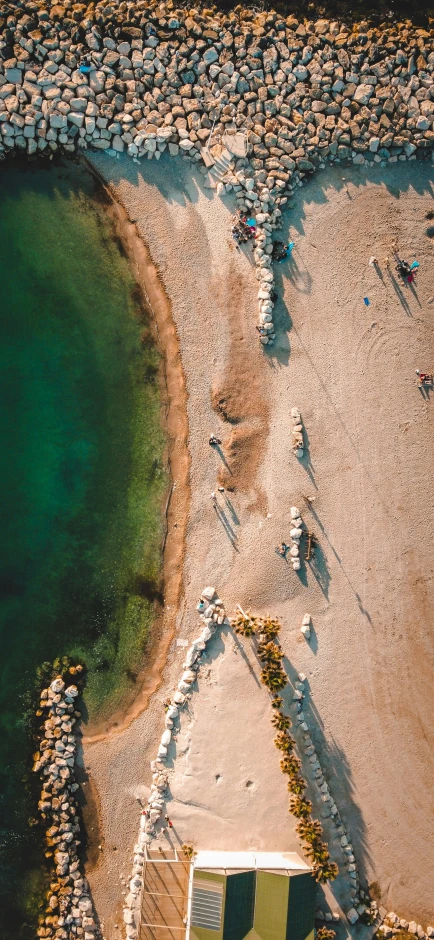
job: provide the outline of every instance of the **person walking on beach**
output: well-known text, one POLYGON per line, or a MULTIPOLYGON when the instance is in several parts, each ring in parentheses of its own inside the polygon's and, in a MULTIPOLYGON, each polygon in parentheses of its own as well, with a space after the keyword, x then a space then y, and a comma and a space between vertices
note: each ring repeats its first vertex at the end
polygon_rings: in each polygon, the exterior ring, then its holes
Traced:
POLYGON ((217 499, 215 491, 211 492, 210 497, 212 501, 214 507, 216 508, 217 504, 217 499))
POLYGON ((166 813, 165 817, 164 817, 168 824, 169 829, 170 828, 173 828, 173 825, 168 815, 166 813))

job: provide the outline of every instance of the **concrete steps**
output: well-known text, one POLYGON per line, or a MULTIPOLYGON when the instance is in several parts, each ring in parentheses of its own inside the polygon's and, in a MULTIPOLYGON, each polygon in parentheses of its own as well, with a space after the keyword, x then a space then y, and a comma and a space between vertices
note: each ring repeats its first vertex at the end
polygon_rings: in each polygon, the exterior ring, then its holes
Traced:
POLYGON ((230 169, 234 162, 234 157, 225 147, 219 156, 215 159, 214 166, 210 170, 210 175, 216 182, 220 182, 227 171, 230 169))

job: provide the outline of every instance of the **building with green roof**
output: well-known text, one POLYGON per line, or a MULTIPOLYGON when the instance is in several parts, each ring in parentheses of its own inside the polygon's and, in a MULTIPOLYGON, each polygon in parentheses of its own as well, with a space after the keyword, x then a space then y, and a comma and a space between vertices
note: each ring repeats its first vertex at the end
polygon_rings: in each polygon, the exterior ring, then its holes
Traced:
POLYGON ((187 924, 187 940, 313 940, 316 885, 311 869, 296 853, 240 852, 210 852, 198 852, 191 867, 187 924))

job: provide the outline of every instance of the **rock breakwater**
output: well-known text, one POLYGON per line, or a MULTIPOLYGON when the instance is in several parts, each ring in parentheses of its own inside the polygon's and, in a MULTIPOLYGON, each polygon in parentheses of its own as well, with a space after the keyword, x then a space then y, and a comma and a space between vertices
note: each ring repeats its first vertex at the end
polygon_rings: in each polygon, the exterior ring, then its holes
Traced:
POLYGON ((133 870, 123 913, 127 940, 136 940, 139 934, 146 848, 164 833, 165 826, 161 827, 163 813, 170 796, 170 778, 175 755, 173 750, 169 753, 171 742, 176 739, 182 712, 187 708, 199 676, 202 659, 208 644, 219 628, 228 625, 225 608, 214 587, 208 586, 203 589, 197 608, 199 612, 202 629, 200 634, 187 650, 181 678, 176 689, 166 703, 165 728, 162 734, 156 758, 151 761, 152 781, 149 798, 141 814, 138 841, 134 848, 133 870))
POLYGON ((180 10, 172 2, 100 3, 87 5, 69 0, 53 5, 26 0, 0 17, 0 155, 22 150, 27 154, 103 150, 115 157, 125 150, 134 160, 160 158, 164 150, 200 165, 206 184, 221 194, 233 190, 238 208, 255 215, 257 229, 254 257, 258 286, 259 338, 264 347, 275 341, 273 311, 276 297, 272 267, 272 232, 280 226, 282 209, 292 191, 327 161, 384 164, 428 155, 434 143, 434 29, 413 28, 410 22, 350 26, 326 19, 300 21, 295 17, 238 8, 230 13, 209 9, 180 10))
MULTIPOLYGON (((38 808, 41 820, 45 826, 46 856, 53 864, 53 868, 45 913, 41 915, 36 936, 56 940, 68 940, 73 937, 94 940, 96 927, 88 884, 80 869, 79 851, 81 846, 79 812, 76 794, 80 787, 74 776, 77 751, 76 725, 81 716, 75 705, 79 690, 76 684, 67 685, 60 674, 46 688, 42 689, 37 717, 41 719, 40 729, 39 750, 34 756, 33 772, 40 774, 42 786, 38 808)), ((75 666, 73 671, 79 679, 83 667, 75 666)))

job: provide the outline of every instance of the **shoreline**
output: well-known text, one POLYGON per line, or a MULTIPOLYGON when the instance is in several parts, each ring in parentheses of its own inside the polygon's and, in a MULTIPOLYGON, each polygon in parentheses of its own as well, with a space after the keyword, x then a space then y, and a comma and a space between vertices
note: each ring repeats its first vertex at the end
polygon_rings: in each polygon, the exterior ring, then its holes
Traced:
POLYGON ((134 272, 135 279, 141 290, 160 353, 163 377, 161 382, 163 422, 167 438, 167 462, 170 484, 163 512, 166 522, 162 548, 163 609, 157 613, 144 655, 149 657, 140 670, 137 680, 138 689, 133 696, 129 696, 125 708, 119 707, 106 719, 90 723, 83 737, 83 745, 96 743, 123 732, 146 708, 150 699, 161 683, 169 649, 175 633, 175 622, 182 594, 183 564, 191 492, 189 484, 190 458, 187 444, 188 436, 187 391, 181 357, 179 340, 169 300, 161 276, 145 242, 138 233, 136 225, 130 219, 126 210, 109 185, 86 158, 82 157, 83 165, 98 183, 108 198, 106 209, 134 272))

